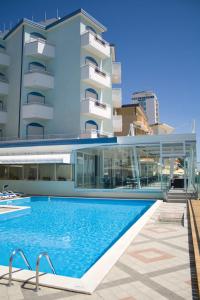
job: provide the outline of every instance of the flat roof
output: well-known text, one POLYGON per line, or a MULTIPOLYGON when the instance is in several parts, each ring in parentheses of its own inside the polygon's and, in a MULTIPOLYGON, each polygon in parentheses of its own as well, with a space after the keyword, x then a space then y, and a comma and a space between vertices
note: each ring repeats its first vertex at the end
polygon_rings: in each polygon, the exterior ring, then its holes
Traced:
POLYGON ((21 19, 12 29, 7 32, 3 38, 5 40, 9 36, 23 24, 27 24, 32 26, 37 27, 41 29, 46 30, 50 29, 63 22, 75 16, 80 14, 85 17, 87 18, 97 26, 103 31, 106 31, 107 29, 107 28, 93 17, 91 15, 81 8, 77 10, 59 19, 58 19, 54 22, 45 26, 45 25, 38 22, 33 21, 26 18, 21 19))

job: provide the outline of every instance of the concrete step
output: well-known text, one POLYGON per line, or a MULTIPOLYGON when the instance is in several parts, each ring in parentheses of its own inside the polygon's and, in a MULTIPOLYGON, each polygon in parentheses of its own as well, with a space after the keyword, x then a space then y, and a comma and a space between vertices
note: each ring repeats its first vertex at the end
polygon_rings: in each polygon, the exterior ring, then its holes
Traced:
POLYGON ((157 221, 167 223, 176 223, 183 224, 184 217, 184 213, 186 206, 186 204, 184 203, 169 203, 163 202, 155 213, 152 217, 153 221, 157 221))

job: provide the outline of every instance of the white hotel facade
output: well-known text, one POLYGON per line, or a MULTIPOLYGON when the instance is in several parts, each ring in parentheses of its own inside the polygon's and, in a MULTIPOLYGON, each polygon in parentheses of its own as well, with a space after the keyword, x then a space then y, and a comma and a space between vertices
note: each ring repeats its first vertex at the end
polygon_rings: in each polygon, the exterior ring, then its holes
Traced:
POLYGON ((72 137, 109 136, 113 134, 113 109, 121 104, 121 87, 113 88, 113 84, 121 84, 121 64, 115 61, 115 48, 102 38, 102 34, 106 31, 105 27, 81 9, 61 19, 56 19, 39 23, 24 19, 6 34, 2 34, 0 40, 0 135, 2 139, 18 139, 52 137, 72 137))
POLYGON ((116 108, 121 106, 121 64, 115 61, 115 48, 101 37, 106 28, 86 12, 81 9, 63 18, 45 23, 38 23, 24 19, 6 34, 1 34, 0 42, 0 189, 7 183, 10 189, 23 192, 27 194, 73 196, 95 196, 164 199, 172 178, 177 176, 177 158, 183 162, 180 179, 185 189, 192 188, 195 181, 194 177, 196 164, 196 134, 173 134, 140 136, 112 137, 116 125, 119 129, 120 118, 113 113, 116 108))

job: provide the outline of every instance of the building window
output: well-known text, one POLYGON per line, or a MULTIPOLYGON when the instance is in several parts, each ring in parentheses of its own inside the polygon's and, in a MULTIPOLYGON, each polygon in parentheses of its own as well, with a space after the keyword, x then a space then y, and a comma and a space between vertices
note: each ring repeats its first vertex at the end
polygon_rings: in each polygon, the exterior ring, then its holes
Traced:
POLYGON ((27 94, 27 103, 34 103, 45 104, 45 96, 42 94, 38 92, 31 92, 27 94))
POLYGON ((85 98, 87 99, 88 98, 92 98, 96 100, 98 100, 98 93, 96 92, 97 91, 91 88, 89 88, 85 90, 85 98))
POLYGON ((29 71, 46 71, 46 66, 41 63, 37 62, 32 62, 30 63, 29 64, 29 71))
POLYGON ((1 49, 5 50, 5 45, 4 47, 1 43, 0 46, 0 51, 1 49))
POLYGON ((98 67, 98 65, 97 61, 93 58, 89 56, 85 57, 85 64, 91 64, 97 67, 98 67))
POLYGON ((46 37, 41 34, 37 32, 34 32, 30 33, 30 39, 33 41, 40 39, 45 41, 46 39, 46 37))
POLYGON ((92 27, 88 25, 86 26, 86 30, 96 34, 96 30, 92 27))
POLYGON ((0 80, 3 81, 7 81, 5 76, 6 75, 0 72, 0 80))
POLYGON ((98 125, 95 121, 91 120, 89 120, 85 122, 85 131, 98 130, 98 125))
POLYGON ((31 123, 27 125, 26 131, 26 135, 27 139, 42 138, 44 138, 44 126, 40 124, 36 123, 31 123))

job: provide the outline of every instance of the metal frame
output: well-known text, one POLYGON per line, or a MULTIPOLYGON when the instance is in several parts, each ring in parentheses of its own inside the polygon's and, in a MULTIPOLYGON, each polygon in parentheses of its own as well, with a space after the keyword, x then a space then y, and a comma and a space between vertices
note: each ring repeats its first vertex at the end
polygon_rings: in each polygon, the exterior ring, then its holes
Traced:
POLYGON ((32 269, 29 262, 28 261, 23 251, 24 250, 22 250, 18 248, 19 249, 15 249, 12 253, 9 260, 9 281, 8 285, 11 286, 12 282, 12 266, 13 260, 16 255, 17 254, 19 253, 24 261, 29 270, 33 270, 32 269))
POLYGON ((36 286, 35 290, 38 291, 39 289, 39 271, 40 261, 42 257, 45 257, 54 275, 55 273, 56 275, 56 272, 51 260, 47 252, 43 252, 39 254, 37 258, 36 265, 36 286))

